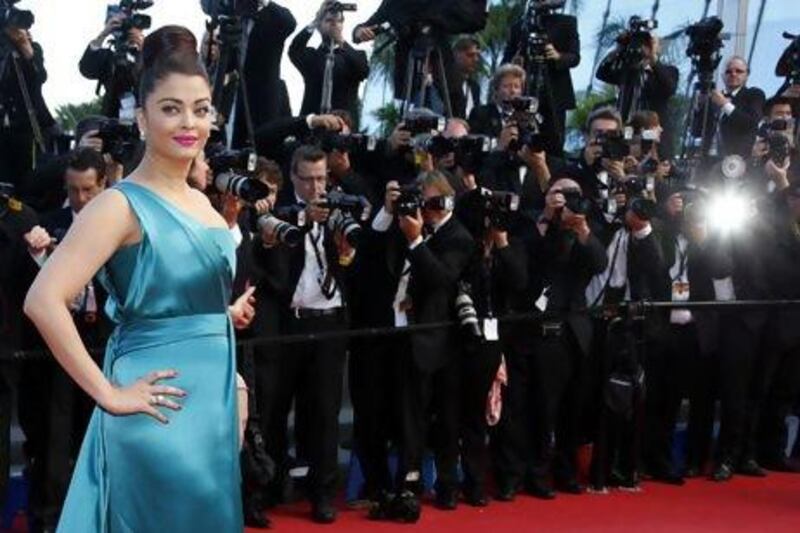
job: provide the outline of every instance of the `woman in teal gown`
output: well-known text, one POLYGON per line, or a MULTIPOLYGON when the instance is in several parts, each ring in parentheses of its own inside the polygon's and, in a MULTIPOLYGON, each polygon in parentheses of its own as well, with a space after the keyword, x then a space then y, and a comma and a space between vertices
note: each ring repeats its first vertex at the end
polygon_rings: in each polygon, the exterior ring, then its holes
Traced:
POLYGON ((81 450, 57 530, 61 532, 242 532, 236 378, 231 314, 242 315, 241 301, 229 310, 236 251, 229 230, 201 192, 190 189, 185 181, 194 158, 200 153, 210 130, 210 91, 207 78, 197 59, 195 38, 185 28, 165 27, 150 35, 144 45, 139 127, 147 139, 144 160, 132 175, 96 198, 80 214, 66 238, 48 260, 28 295, 24 309, 41 331, 56 358, 83 389, 98 402, 81 450), (108 314, 118 324, 108 344, 102 371, 94 364, 78 336, 64 302, 97 271, 109 293, 108 314))

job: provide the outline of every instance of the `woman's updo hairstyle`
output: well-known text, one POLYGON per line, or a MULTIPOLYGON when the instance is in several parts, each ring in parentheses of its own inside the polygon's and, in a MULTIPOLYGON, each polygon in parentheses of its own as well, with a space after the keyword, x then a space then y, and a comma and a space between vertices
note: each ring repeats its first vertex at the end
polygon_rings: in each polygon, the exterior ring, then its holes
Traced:
POLYGON ((160 28, 145 38, 140 57, 140 64, 139 104, 142 108, 148 97, 154 90, 158 83, 172 74, 181 74, 189 76, 201 76, 208 82, 208 75, 199 55, 197 39, 191 31, 184 27, 175 25, 169 25, 160 28))

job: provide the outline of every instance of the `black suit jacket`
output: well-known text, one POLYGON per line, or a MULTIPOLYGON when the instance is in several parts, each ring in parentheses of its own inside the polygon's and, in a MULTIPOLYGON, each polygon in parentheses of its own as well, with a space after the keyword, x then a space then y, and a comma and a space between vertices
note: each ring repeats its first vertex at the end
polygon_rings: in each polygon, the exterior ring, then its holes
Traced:
POLYGON ((721 154, 724 156, 737 154, 749 160, 757 132, 758 125, 762 117, 765 100, 765 95, 761 89, 755 88, 743 87, 731 100, 736 109, 729 115, 721 117, 719 124, 719 131, 721 138, 721 154))
MULTIPOLYGON (((296 29, 296 21, 289 10, 273 2, 258 11, 249 37, 246 57, 244 62, 245 86, 249 101, 252 121, 255 127, 281 116, 289 115, 289 102, 284 97, 286 93, 280 77, 280 67, 285 41, 296 29)), ((244 119, 244 109, 242 99, 238 97, 234 130, 234 145, 242 146, 246 140, 246 127, 244 119)))
POLYGON ((527 257, 533 300, 538 296, 538 291, 548 287, 548 303, 545 313, 546 317, 564 320, 568 323, 583 354, 588 355, 591 349, 593 333, 591 320, 585 310, 587 304, 585 294, 586 288, 592 277, 604 271, 608 262, 604 246, 595 235, 591 235, 585 244, 580 243, 573 233, 561 230, 557 223, 548 227, 547 231, 542 238, 537 229, 529 240, 529 250, 527 257))
MULTIPOLYGON (((641 108, 654 111, 659 114, 663 125, 669 121, 669 107, 670 99, 676 92, 680 73, 676 67, 659 62, 657 62, 647 74, 641 94, 641 108)), ((625 74, 620 61, 619 50, 615 49, 606 56, 600 64, 596 73, 597 80, 619 86, 623 83, 625 74)))
POLYGON ((468 98, 464 91, 464 82, 466 81, 467 85, 467 89, 471 95, 473 103, 473 110, 481 106, 481 90, 480 85, 476 80, 469 78, 466 79, 460 74, 454 71, 448 75, 448 79, 453 116, 458 118, 467 119, 468 117, 466 113, 468 98))
POLYGON ((79 71, 85 78, 98 81, 98 95, 101 85, 104 90, 102 102, 102 114, 108 117, 118 118, 120 109, 120 100, 123 94, 130 92, 136 95, 138 89, 135 76, 132 68, 115 68, 115 60, 113 50, 102 48, 94 50, 89 46, 85 51, 79 63, 79 71))
MULTIPOLYGON (((0 74, 0 128, 4 128, 7 120, 16 135, 31 135, 30 122, 17 75, 11 57, 5 61, 0 57, 0 65, 4 69, 0 74)), ((29 61, 20 57, 16 60, 26 82, 26 87, 31 99, 35 115, 42 130, 46 130, 54 125, 55 121, 45 103, 42 93, 42 86, 47 80, 47 72, 44 66, 43 51, 40 44, 33 42, 34 55, 29 61)))
MULTIPOLYGON (((346 42, 334 52, 333 87, 331 98, 331 108, 347 110, 356 121, 359 113, 359 87, 369 74, 369 68, 366 53, 355 49, 346 42)), ((305 85, 301 114, 320 113, 325 68, 328 52, 327 47, 323 44, 316 48, 307 47, 307 43, 313 34, 313 30, 303 29, 295 36, 289 48, 289 58, 303 77, 305 85)))
MULTIPOLYGON (((557 111, 564 111, 576 108, 575 95, 570 70, 578 66, 580 62, 580 44, 577 23, 577 19, 573 16, 558 14, 551 14, 543 18, 543 24, 549 40, 561 55, 560 60, 548 62, 548 74, 555 106, 557 111)), ((509 63, 519 54, 523 51, 527 36, 523 34, 523 23, 520 19, 512 26, 509 39, 506 45, 503 57, 503 63, 509 63)))
POLYGON ((498 107, 495 103, 491 102, 474 108, 471 113, 468 120, 471 134, 476 134, 487 135, 493 137, 499 136, 503 126, 502 116, 498 107))

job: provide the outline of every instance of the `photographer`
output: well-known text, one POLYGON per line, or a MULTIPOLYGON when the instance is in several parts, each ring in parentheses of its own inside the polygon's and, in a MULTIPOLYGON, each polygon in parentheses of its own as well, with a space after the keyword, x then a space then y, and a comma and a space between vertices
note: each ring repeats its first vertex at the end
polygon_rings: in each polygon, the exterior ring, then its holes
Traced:
POLYGON ((542 114, 545 118, 544 123, 544 130, 548 140, 547 151, 559 156, 563 151, 566 111, 575 109, 576 103, 570 70, 578 66, 580 62, 580 46, 577 19, 573 16, 556 13, 552 10, 563 2, 540 1, 531 3, 534 12, 525 15, 535 20, 519 20, 511 27, 509 39, 505 48, 502 63, 518 63, 529 71, 537 61, 546 61, 547 80, 539 80, 543 87, 543 94, 533 94, 534 88, 528 87, 529 94, 538 98, 542 103, 542 114), (528 44, 532 34, 544 39, 543 57, 530 57, 528 44), (556 121, 552 124, 548 117, 553 117, 556 121))
POLYGON ((106 20, 106 25, 97 37, 90 42, 79 63, 79 70, 84 77, 98 82, 97 94, 103 88, 102 112, 106 117, 119 118, 128 121, 133 121, 135 116, 137 85, 136 62, 144 40, 144 31, 150 24, 143 24, 149 19, 140 19, 141 15, 135 15, 132 10, 128 12, 122 10, 106 20), (103 48, 107 37, 114 35, 113 48, 103 48))
POLYGON ((365 80, 370 73, 366 53, 355 49, 345 41, 342 32, 344 16, 341 3, 328 0, 324 0, 317 13, 315 20, 295 36, 289 48, 289 58, 301 74, 305 84, 305 92, 301 109, 301 114, 326 112, 335 109, 347 110, 352 117, 357 117, 359 113, 358 93, 361 82, 365 80), (316 48, 307 47, 307 43, 315 31, 319 31, 323 42, 316 48), (329 101, 323 103, 325 75, 330 68, 329 81, 331 85, 329 101), (328 62, 331 57, 333 61, 332 66, 328 66, 328 62), (323 109, 324 104, 328 109, 323 109))
POLYGON ((472 110, 481 105, 481 87, 477 78, 481 62, 481 44, 475 37, 467 36, 457 40, 452 47, 454 62, 452 70, 448 77, 450 84, 450 96, 453 109, 453 117, 464 119, 470 116, 472 110))
POLYGON ((504 145, 508 144, 513 136, 518 134, 518 130, 513 129, 513 124, 504 124, 503 117, 503 103, 522 96, 525 87, 526 73, 521 67, 509 64, 504 64, 497 69, 493 75, 490 85, 491 102, 475 108, 469 116, 470 129, 473 133, 499 137, 498 142, 504 145))
POLYGON ((725 92, 716 89, 711 93, 710 98, 719 119, 717 139, 718 156, 726 156, 735 154, 745 158, 750 154, 757 131, 758 125, 764 111, 765 95, 761 89, 746 86, 750 71, 745 59, 734 55, 725 64, 724 76, 725 92))
MULTIPOLYGON (((617 39, 617 47, 608 54, 599 66, 595 76, 601 81, 618 86, 622 105, 618 106, 624 120, 628 119, 633 112, 641 110, 653 110, 663 119, 670 117, 670 100, 677 90, 679 70, 674 66, 663 63, 660 58, 660 41, 658 37, 632 22, 632 27, 621 34, 617 39), (630 96, 630 92, 637 93, 634 88, 638 89, 638 101, 630 96)), ((665 123, 665 147, 671 147, 672 130, 676 125, 665 123)), ((640 25, 650 21, 637 20, 640 25)))
MULTIPOLYGON (((447 37, 451 35, 475 33, 483 29, 486 23, 488 8, 486 0, 464 0, 457 2, 445 0, 383 0, 375 13, 367 21, 355 27, 352 41, 359 43, 375 39, 377 34, 387 30, 382 26, 388 22, 396 36, 394 78, 395 99, 404 100, 408 91, 414 102, 419 91, 423 91, 427 88, 415 86, 408 88, 406 79, 410 53, 429 52, 426 63, 428 70, 438 63, 443 64, 446 77, 452 72, 450 66, 453 62, 452 52, 447 37)), ((444 95, 451 93, 461 80, 441 79, 438 71, 427 70, 426 76, 433 79, 429 100, 424 100, 423 105, 445 114, 455 110, 437 109, 434 103, 444 105, 444 95)))
POLYGON ((765 187, 765 192, 780 191, 786 189, 790 184, 800 180, 800 161, 798 161, 798 149, 795 143, 797 128, 795 114, 793 108, 793 100, 783 97, 775 97, 766 101, 764 112, 764 120, 759 130, 752 151, 751 166, 761 173, 761 179, 765 187))
POLYGON ((538 498, 551 499, 556 495, 547 480, 551 473, 554 478, 556 490, 576 494, 583 492, 577 480, 576 455, 581 426, 580 410, 584 407, 586 362, 592 342, 592 324, 583 310, 587 303, 585 292, 591 278, 604 270, 607 263, 603 246, 590 229, 586 214, 589 204, 575 180, 558 179, 548 188, 545 206, 530 242, 528 257, 531 287, 541 290, 536 306, 544 313, 538 325, 532 350, 533 358, 528 369, 532 380, 529 386, 535 408, 532 464, 525 490, 538 498))
POLYGON ((341 132, 346 126, 345 121, 339 116, 331 114, 310 114, 297 117, 289 116, 274 119, 259 126, 256 131, 255 136, 257 153, 277 162, 283 168, 288 168, 292 155, 292 150, 297 143, 310 136, 316 130, 326 130, 332 132, 341 132), (295 143, 286 143, 289 138, 293 139, 295 143))
MULTIPOLYGON (((66 493, 73 463, 78 454, 81 438, 86 430, 94 405, 89 397, 81 393, 63 370, 50 359, 33 359, 23 363, 19 396, 19 414, 20 424, 26 436, 26 453, 31 465, 31 508, 34 528, 54 527, 66 493)), ((91 200, 105 189, 105 166, 102 156, 92 149, 77 149, 69 157, 63 177, 68 199, 68 206, 43 215, 40 226, 36 226, 24 236, 28 249, 28 258, 20 277, 24 280, 32 280, 54 248, 67 232, 74 219, 91 200)), ((100 347, 111 332, 111 324, 104 312, 106 293, 97 277, 80 291, 70 304, 72 317, 85 344, 90 347, 100 347)))
MULTIPOLYGON (((47 140, 44 136, 56 123, 46 105, 42 93, 42 87, 47 78, 41 46, 32 40, 29 29, 33 22, 33 14, 10 8, 12 12, 27 13, 31 19, 26 21, 20 16, 12 18, 0 27, 0 145, 4 146, 0 153, 0 180, 23 188, 30 173, 34 168, 37 158, 45 149, 47 140), (11 24, 19 22, 20 28, 11 24)), ((7 4, 10 0, 0 0, 0 4, 7 4)))
POLYGON ((626 175, 624 160, 629 153, 626 143, 622 137, 623 122, 619 113, 616 109, 609 107, 601 107, 591 112, 588 118, 584 130, 585 144, 578 161, 567 166, 564 170, 565 174, 578 182, 585 196, 600 206, 609 202, 609 189, 613 180, 623 180, 626 175))
MULTIPOLYGON (((311 334, 332 331, 344 331, 347 327, 348 273, 356 252, 339 226, 332 225, 328 220, 338 212, 326 207, 325 200, 328 183, 326 153, 317 148, 302 145, 294 153, 291 166, 292 198, 284 189, 277 206, 296 206, 302 209, 308 223, 304 229, 301 246, 291 247, 280 243, 275 231, 262 228, 263 246, 255 248, 255 258, 266 272, 287 272, 276 286, 281 308, 280 325, 283 334, 311 334)), ((308 428, 314 428, 315 436, 306 443, 309 463, 309 485, 313 521, 329 524, 336 520, 336 510, 333 504, 337 481, 338 417, 341 399, 346 345, 344 338, 324 341, 316 341, 290 345, 282 355, 274 415, 278 421, 289 415, 293 399, 298 407, 296 414, 308 428)), ((288 465, 279 463, 280 468, 286 469, 288 465)), ((285 461, 285 457, 279 456, 276 460, 285 461)))
MULTIPOLYGON (((422 458, 432 419, 431 414, 435 413, 433 430, 437 466, 436 503, 441 508, 452 509, 456 506, 458 489, 457 471, 459 424, 458 382, 460 342, 449 328, 414 332, 396 339, 389 364, 395 365, 400 414, 400 464, 393 490, 384 490, 370 512, 372 518, 416 522, 421 512, 419 499, 422 492, 422 458)), ((387 234, 382 241, 388 258, 395 326, 453 321, 456 317, 454 305, 457 294, 457 284, 467 266, 474 247, 472 238, 452 213, 453 191, 444 175, 435 171, 421 174, 414 188, 401 189, 396 181, 387 184, 386 203, 371 224, 374 232, 387 234)), ((370 452, 386 454, 386 442, 374 444, 382 447, 370 452)))
POLYGON ((518 197, 507 192, 476 188, 465 193, 458 199, 456 214, 476 241, 475 251, 459 285, 459 293, 456 304, 463 344, 460 373, 460 416, 461 458, 464 475, 462 490, 467 504, 480 507, 488 505, 487 480, 489 465, 489 451, 486 444, 489 428, 487 421, 487 398, 501 363, 502 352, 501 337, 506 331, 505 326, 498 326, 498 318, 512 312, 511 304, 527 286, 525 250, 523 239, 511 233, 518 207, 518 197))

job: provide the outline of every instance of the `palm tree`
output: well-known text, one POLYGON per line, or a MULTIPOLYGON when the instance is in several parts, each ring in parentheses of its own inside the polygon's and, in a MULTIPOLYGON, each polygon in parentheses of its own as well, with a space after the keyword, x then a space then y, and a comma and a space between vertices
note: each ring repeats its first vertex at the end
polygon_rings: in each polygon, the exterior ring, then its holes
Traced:
POLYGON ((522 16, 525 2, 521 0, 498 0, 490 6, 486 27, 478 35, 482 45, 489 73, 494 72, 499 65, 508 39, 510 27, 522 16))
POLYGON ((66 104, 59 106, 56 110, 56 118, 63 131, 74 131, 80 120, 89 116, 96 116, 102 114, 102 98, 98 97, 91 101, 78 104, 66 104))

